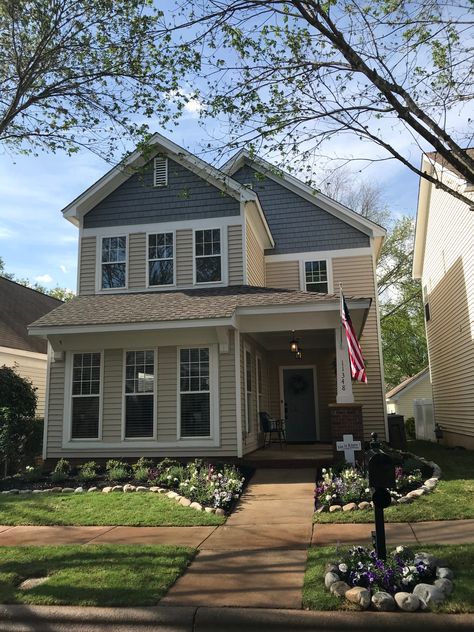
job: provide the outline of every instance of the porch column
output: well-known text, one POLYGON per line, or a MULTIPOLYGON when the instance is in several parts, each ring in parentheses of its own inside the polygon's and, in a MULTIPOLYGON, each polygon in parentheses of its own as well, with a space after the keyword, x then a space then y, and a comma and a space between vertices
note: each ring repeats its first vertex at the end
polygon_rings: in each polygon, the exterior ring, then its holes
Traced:
POLYGON ((336 403, 354 403, 354 399, 352 389, 351 374, 346 335, 343 329, 342 325, 335 328, 336 365, 336 372, 337 390, 336 403))

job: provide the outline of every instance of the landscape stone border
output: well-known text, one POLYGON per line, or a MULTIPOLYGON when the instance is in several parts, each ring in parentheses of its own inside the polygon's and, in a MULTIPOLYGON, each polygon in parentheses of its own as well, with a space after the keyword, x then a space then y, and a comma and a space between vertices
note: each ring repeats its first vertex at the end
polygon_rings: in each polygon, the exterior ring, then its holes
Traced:
MULTIPOLYGON (((435 463, 418 456, 411 453, 406 453, 415 458, 425 465, 432 468, 433 472, 431 477, 423 482, 420 487, 407 493, 407 494, 395 500, 397 504, 407 504, 412 502, 423 495, 428 494, 434 490, 442 474, 441 468, 435 463)), ((358 510, 368 510, 374 507, 373 502, 364 501, 359 503, 348 503, 344 505, 334 504, 336 505, 323 505, 314 511, 319 513, 328 512, 333 513, 342 511, 346 512, 358 510)))
POLYGON ((55 487, 44 489, 25 489, 21 490, 17 489, 12 489, 0 492, 5 495, 12 495, 45 494, 52 493, 73 494, 101 492, 102 493, 112 493, 116 492, 129 493, 133 492, 138 493, 145 493, 143 492, 164 494, 168 499, 173 500, 180 504, 181 506, 188 507, 197 511, 209 513, 221 516, 225 515, 224 509, 220 508, 203 507, 200 503, 194 502, 187 498, 178 494, 177 492, 155 486, 150 487, 142 486, 136 486, 129 484, 122 485, 108 486, 101 488, 93 486, 86 490, 81 486, 76 488, 68 487, 55 487))
POLYGON ((420 552, 415 554, 414 560, 415 564, 419 560, 423 561, 434 569, 437 580, 432 584, 420 583, 415 586, 412 592, 399 591, 393 597, 390 593, 382 591, 371 592, 368 588, 357 586, 351 587, 340 578, 338 564, 326 564, 324 579, 325 586, 333 595, 343 598, 365 610, 372 606, 376 611, 387 612, 399 610, 406 612, 415 612, 419 610, 428 610, 434 605, 439 605, 452 593, 454 573, 449 568, 434 556, 425 552, 420 552))

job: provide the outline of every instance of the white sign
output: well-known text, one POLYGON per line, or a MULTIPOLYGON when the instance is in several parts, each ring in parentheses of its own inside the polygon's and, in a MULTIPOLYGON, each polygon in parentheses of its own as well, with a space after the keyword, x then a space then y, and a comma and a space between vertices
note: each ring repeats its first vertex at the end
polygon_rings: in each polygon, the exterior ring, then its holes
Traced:
POLYGON ((344 457, 347 462, 354 466, 355 464, 355 460, 354 451, 361 451, 361 442, 353 440, 353 434, 349 435, 343 435, 343 441, 336 441, 336 451, 344 451, 344 457))

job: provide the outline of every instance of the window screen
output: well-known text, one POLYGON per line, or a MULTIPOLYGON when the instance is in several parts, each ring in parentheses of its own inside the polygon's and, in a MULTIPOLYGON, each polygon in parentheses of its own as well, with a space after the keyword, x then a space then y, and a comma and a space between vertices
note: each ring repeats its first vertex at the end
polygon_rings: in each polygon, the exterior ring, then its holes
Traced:
POLYGON ((173 232, 163 233, 148 236, 148 257, 149 285, 153 286, 172 285, 174 281, 174 249, 173 232))
POLYGON ((127 238, 124 236, 120 237, 107 237, 102 239, 102 289, 123 288, 126 286, 126 256, 127 238))
POLYGON ((148 437, 153 437, 155 372, 154 351, 148 350, 146 351, 127 351, 125 356, 125 438, 148 437))
POLYGON ((180 381, 181 437, 210 437, 210 379, 209 348, 188 348, 180 350, 180 381))
POLYGON ((74 439, 85 438, 98 438, 99 434, 100 383, 101 359, 100 353, 74 353, 73 358, 72 381, 72 429, 71 436, 74 439))
POLYGON ((325 261, 307 261, 305 264, 305 272, 306 290, 316 292, 328 294, 327 262, 325 261))
POLYGON ((213 229, 209 230, 200 230, 195 232, 195 249, 196 283, 202 283, 217 282, 221 281, 221 238, 220 229, 213 229))

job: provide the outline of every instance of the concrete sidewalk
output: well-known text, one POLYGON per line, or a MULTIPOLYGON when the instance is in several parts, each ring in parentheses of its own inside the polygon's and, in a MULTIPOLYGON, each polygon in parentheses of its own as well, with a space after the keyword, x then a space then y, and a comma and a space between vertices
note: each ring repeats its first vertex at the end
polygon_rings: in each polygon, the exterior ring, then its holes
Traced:
POLYGON ((274 632, 321 632, 325 631, 332 632, 378 632, 383 629, 389 632, 417 632, 425 627, 433 632, 466 632, 474 629, 474 615, 449 615, 418 613, 412 615, 403 613, 339 612, 312 612, 292 610, 225 608, 160 607, 146 608, 91 608, 9 605, 0 607, 0 632, 88 632, 243 632, 263 632, 267 630, 274 632))

